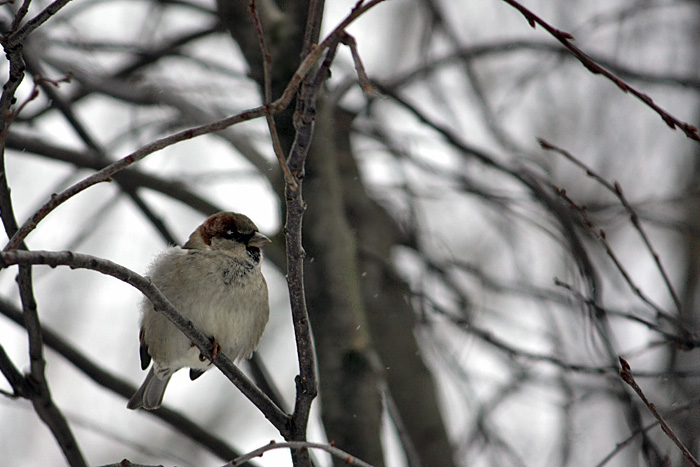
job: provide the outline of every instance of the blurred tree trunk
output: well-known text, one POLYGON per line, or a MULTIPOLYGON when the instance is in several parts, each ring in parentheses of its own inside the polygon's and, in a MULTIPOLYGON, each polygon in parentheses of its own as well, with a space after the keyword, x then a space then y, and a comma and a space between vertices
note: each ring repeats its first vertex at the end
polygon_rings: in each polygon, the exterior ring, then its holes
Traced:
MULTIPOLYGON (((687 228, 680 244, 680 256, 684 262, 684 277, 679 281, 682 285, 679 291, 681 302, 681 321, 685 323, 687 329, 696 330, 700 329, 700 314, 697 308, 700 304, 700 235, 700 199, 698 195, 700 184, 700 161, 697 157, 697 150, 690 155, 693 160, 691 169, 687 172, 684 210, 687 228)), ((681 440, 696 458, 700 455, 700 422, 695 411, 690 411, 679 416, 672 424, 681 440)), ((672 348, 670 371, 698 373, 700 369, 697 353, 684 349, 672 348)), ((679 378, 674 380, 679 394, 671 395, 671 404, 676 400, 692 399, 697 397, 697 378, 679 378)), ((700 40, 700 18, 695 17, 695 36, 700 40)), ((700 62, 700 51, 696 50, 694 61, 697 67, 700 62)), ((679 176, 685 176, 686 172, 682 172, 679 176)), ((700 111, 696 111, 696 115, 700 115, 700 111)))
MULTIPOLYGON (((307 252, 306 273, 306 294, 318 356, 322 416, 328 439, 344 450, 376 466, 384 464, 381 440, 382 402, 381 379, 385 378, 390 394, 406 427, 405 442, 411 464, 453 466, 452 452, 440 414, 438 400, 431 374, 422 360, 414 332, 415 317, 411 308, 409 287, 392 272, 388 261, 393 245, 406 243, 405 236, 387 212, 369 197, 362 183, 350 145, 352 116, 319 102, 314 139, 307 161, 304 194, 308 207, 304 220, 304 246, 307 252)), ((307 4, 301 1, 282 12, 272 3, 259 2, 258 6, 273 60, 272 86, 274 99, 279 96, 297 67, 302 44, 307 4)), ((247 3, 219 0, 218 7, 223 21, 248 61, 252 77, 263 87, 262 58, 247 3)), ((277 116, 277 125, 283 148, 289 149, 295 136, 290 111, 277 116)))
POLYGON ((408 455, 414 454, 421 465, 454 466, 453 452, 444 425, 438 401, 438 396, 432 375, 421 356, 421 351, 415 336, 416 314, 412 307, 412 294, 406 282, 395 273, 389 260, 392 248, 399 245, 415 246, 412 240, 397 224, 387 211, 368 195, 361 178, 351 146, 350 137, 353 115, 338 109, 335 135, 336 153, 341 169, 346 211, 351 225, 357 229, 363 297, 372 341, 379 355, 390 394, 394 401, 411 446, 405 446, 408 455))
MULTIPOLYGON (((688 329, 700 329, 700 319, 697 308, 700 296, 700 238, 697 234, 700 230, 700 203, 698 199, 697 191, 700 184, 700 163, 696 161, 687 186, 685 208, 688 231, 683 237, 683 241, 680 247, 682 257, 685 263, 685 271, 680 296, 682 303, 682 310, 681 319, 688 329)), ((695 410, 681 414, 673 425, 681 440, 696 457, 700 454, 700 421, 695 410)), ((700 369, 697 353, 683 349, 673 348, 669 371, 697 373, 700 369)), ((679 394, 671 395, 672 399, 684 400, 697 397, 697 380, 693 378, 674 380, 679 394)))
MULTIPOLYGON (((376 359, 372 348, 359 278, 356 238, 345 214, 342 180, 335 152, 333 112, 327 106, 319 105, 314 141, 307 162, 307 170, 304 184, 305 198, 308 204, 304 225, 304 244, 307 252, 306 277, 307 300, 317 349, 321 392, 322 416, 329 440, 341 448, 376 466, 384 465, 380 433, 382 412, 381 395, 378 388, 376 359)), ((338 465, 346 465, 342 460, 336 460, 338 465)))

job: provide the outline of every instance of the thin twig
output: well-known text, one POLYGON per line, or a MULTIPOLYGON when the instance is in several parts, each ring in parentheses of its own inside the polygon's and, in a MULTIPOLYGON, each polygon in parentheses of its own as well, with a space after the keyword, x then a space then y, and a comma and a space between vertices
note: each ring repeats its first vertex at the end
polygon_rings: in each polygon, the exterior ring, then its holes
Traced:
POLYGON ((22 4, 17 11, 14 16, 14 18, 9 30, 12 31, 16 31, 28 12, 30 4, 32 0, 24 0, 22 4))
MULTIPOLYGON (((16 234, 12 237, 3 251, 15 250, 31 231, 35 229, 39 222, 57 207, 68 199, 95 184, 110 180, 111 176, 138 161, 155 152, 182 141, 221 130, 238 123, 265 116, 268 109, 263 105, 211 123, 187 129, 155 141, 144 146, 127 156, 119 160, 54 196, 46 203, 29 219, 22 225, 16 234)), ((269 112, 276 113, 286 109, 291 102, 302 81, 313 68, 314 64, 319 60, 325 50, 337 42, 346 27, 368 10, 386 0, 373 0, 365 4, 358 4, 344 20, 332 31, 320 45, 313 47, 311 51, 304 59, 295 72, 282 95, 269 106, 269 112)))
MULTIPOLYGON (((603 458, 595 467, 603 467, 613 458, 626 447, 630 445, 640 434, 644 434, 660 424, 658 420, 648 424, 632 433, 628 437, 622 441, 617 443, 614 449, 603 458)), ((687 402, 679 406, 675 406, 670 414, 666 416, 674 416, 688 411, 698 406, 700 399, 696 399, 687 402)), ((636 376, 640 376, 638 372, 636 376)))
POLYGON ((553 27, 538 16, 515 0, 502 0, 506 3, 518 10, 526 19, 532 28, 539 24, 565 47, 593 74, 601 74, 618 86, 623 92, 632 94, 657 113, 668 126, 673 129, 680 128, 688 138, 698 141, 700 141, 700 134, 697 127, 678 119, 666 111, 661 107, 654 103, 651 97, 639 91, 589 57, 589 56, 571 42, 574 38, 571 34, 553 27))
MULTIPOLYGON (((10 34, 6 37, 3 45, 7 48, 14 48, 20 45, 27 36, 43 24, 53 16, 71 0, 56 0, 30 20, 23 26, 17 30, 10 34)), ((27 11, 24 7, 28 8, 30 1, 26 0, 20 9, 25 15, 27 11)), ((17 27, 22 18, 16 18, 13 24, 13 28, 17 27)))
POLYGON ((654 404, 649 401, 639 385, 635 381, 629 364, 624 358, 619 357, 621 367, 619 371, 621 379, 635 391, 645 405, 659 422, 663 431, 677 446, 681 451, 685 459, 694 466, 700 467, 700 463, 690 452, 677 436, 670 426, 666 422, 656 408, 654 404))
POLYGON ((73 185, 62 192, 54 195, 31 217, 25 222, 7 244, 3 251, 8 251, 16 249, 31 231, 35 229, 40 221, 60 205, 77 194, 96 184, 111 180, 112 176, 136 162, 159 150, 179 142, 199 136, 221 130, 235 124, 263 116, 265 111, 261 106, 215 122, 184 130, 169 136, 159 139, 144 146, 132 153, 73 185))
POLYGON ((566 190, 555 187, 555 193, 579 213, 582 219, 582 225, 589 230, 594 239, 600 243, 630 288, 641 300, 652 308, 660 315, 668 316, 668 313, 650 299, 634 281, 631 276, 615 253, 607 239, 607 235, 603 229, 597 229, 587 213, 587 208, 578 204, 568 196, 566 190))
POLYGON ((639 219, 639 215, 624 195, 621 185, 616 181, 612 183, 609 182, 566 150, 553 145, 541 138, 538 138, 538 142, 543 149, 552 151, 561 155, 579 167, 586 171, 586 174, 594 179, 617 197, 630 216, 631 222, 640 235, 647 249, 653 258, 678 311, 681 312, 681 302, 661 261, 659 255, 655 250, 639 219))
POLYGON ((268 50, 260 18, 256 6, 255 0, 251 0, 249 4, 249 10, 251 14, 261 50, 263 62, 264 100, 265 116, 270 133, 273 149, 283 173, 286 184, 294 190, 298 189, 298 184, 291 173, 286 161, 286 158, 282 149, 274 117, 271 111, 272 95, 271 73, 272 57, 268 50))
POLYGON ((366 72, 357 48, 357 44, 355 38, 346 32, 341 38, 341 43, 349 47, 353 60, 359 83, 363 91, 368 94, 372 95, 376 97, 381 96, 381 93, 371 83, 366 72))
MULTIPOLYGON (((42 330, 42 338, 45 346, 53 350, 95 383, 127 399, 133 395, 137 388, 123 379, 116 376, 104 368, 102 364, 90 359, 72 344, 50 329, 43 325, 42 330)), ((240 452, 236 451, 223 440, 214 435, 204 427, 200 426, 177 411, 162 406, 159 410, 148 412, 152 416, 158 418, 186 437, 202 446, 214 455, 224 460, 239 456, 240 452)), ((20 326, 25 326, 21 311, 7 300, 0 298, 0 313, 20 326)), ((16 393, 22 396, 21 387, 16 389, 16 381, 12 386, 16 393)), ((0 368, 2 368, 2 362, 0 357, 0 368)))
POLYGON ((261 457, 265 452, 276 449, 283 449, 304 450, 310 448, 324 450, 337 458, 342 459, 345 464, 363 467, 371 467, 373 466, 332 445, 302 441, 279 442, 271 441, 270 443, 254 450, 227 463, 222 467, 235 467, 256 457, 261 457))

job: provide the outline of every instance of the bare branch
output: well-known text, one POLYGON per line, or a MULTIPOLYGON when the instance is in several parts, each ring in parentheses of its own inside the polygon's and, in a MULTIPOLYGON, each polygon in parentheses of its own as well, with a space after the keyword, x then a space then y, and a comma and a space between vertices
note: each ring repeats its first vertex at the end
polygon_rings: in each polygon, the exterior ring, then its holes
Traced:
POLYGON ((664 432, 678 447, 687 461, 694 466, 700 466, 700 462, 693 456, 687 448, 680 440, 658 411, 653 403, 649 401, 641 388, 636 382, 632 373, 629 363, 621 357, 619 357, 621 367, 619 371, 621 379, 633 389, 654 416, 659 422, 664 432))
POLYGON ((332 445, 302 441, 280 442, 271 441, 270 443, 235 459, 222 467, 232 467, 239 466, 243 463, 256 457, 260 457, 266 452, 275 449, 280 449, 305 450, 310 448, 324 450, 348 465, 352 465, 360 467, 372 467, 371 465, 363 461, 332 445))
POLYGON ((270 106, 272 102, 272 87, 271 74, 272 56, 268 51, 262 26, 256 7, 255 0, 251 0, 249 4, 249 10, 253 19, 255 30, 258 37, 263 61, 264 97, 265 116, 270 133, 273 149, 283 173, 286 184, 296 190, 298 186, 288 167, 285 156, 282 149, 274 118, 271 112, 270 106))
MULTIPOLYGON (((87 269, 96 271, 116 278, 131 285, 143 293, 153 304, 155 310, 162 313, 196 345, 204 355, 211 357, 214 347, 210 339, 194 327, 192 322, 183 317, 149 279, 131 270, 113 262, 97 257, 69 252, 31 251, 7 251, 0 254, 0 263, 3 269, 12 264, 28 265, 33 264, 44 264, 52 267, 61 266, 68 266, 74 269, 87 269)), ((285 438, 288 434, 288 416, 283 412, 238 369, 226 355, 220 354, 215 358, 210 358, 228 379, 256 406, 285 438)))
POLYGON ((23 15, 17 15, 12 30, 15 31, 6 38, 3 45, 10 48, 14 48, 21 44, 24 39, 32 32, 42 25, 72 0, 57 0, 53 2, 18 30, 15 30, 23 16, 27 12, 30 1, 26 0, 22 6, 21 11, 23 15))
MULTIPOLYGON (((102 365, 90 359, 71 344, 50 329, 42 327, 42 338, 45 346, 55 351, 97 384, 127 399, 133 395, 137 388, 133 385, 105 370, 102 365)), ((223 440, 213 435, 208 431, 180 413, 166 407, 162 407, 158 410, 147 412, 152 416, 158 418, 169 425, 175 430, 204 447, 223 461, 240 455, 223 440)), ((17 310, 13 305, 0 297, 0 313, 6 316, 20 326, 25 326, 21 311, 17 310)), ((23 381, 15 380, 17 384, 11 384, 16 394, 21 396, 23 381)), ((6 376, 11 373, 5 371, 3 366, 2 355, 0 355, 0 367, 6 376)), ((22 374, 17 373, 21 379, 22 374)))
POLYGON ((258 107, 212 123, 188 129, 157 140, 142 147, 138 150, 119 160, 77 183, 60 193, 55 195, 21 226, 5 247, 4 251, 9 251, 17 248, 30 232, 36 228, 39 222, 55 209, 70 198, 92 186, 102 182, 111 181, 112 176, 157 151, 179 142, 223 129, 238 123, 260 117, 264 115, 264 107, 258 107))
MULTIPOLYGON (((619 453, 631 444, 636 439, 638 435, 647 433, 649 431, 660 424, 658 420, 646 425, 633 433, 622 441, 617 443, 614 449, 599 462, 595 467, 603 467, 619 453)), ((688 411, 697 407, 700 402, 697 398, 679 406, 674 405, 671 415, 677 415, 688 411)))
POLYGON ((538 140, 542 149, 553 151, 563 156, 568 160, 584 170, 588 176, 593 178, 619 199, 622 205, 629 214, 631 222, 641 237, 648 251, 652 256, 659 271, 673 300, 678 312, 681 312, 681 301, 661 261, 659 256, 642 226, 639 219, 639 215, 624 195, 621 185, 617 182, 610 183, 567 151, 555 146, 540 138, 538 140))
POLYGON ((650 96, 639 91, 605 68, 592 59, 578 47, 571 42, 574 39, 572 35, 566 32, 555 28, 549 24, 515 0, 502 0, 517 9, 526 19, 533 28, 538 24, 542 27, 561 43, 593 74, 601 74, 618 86, 621 91, 632 94, 657 113, 668 126, 673 129, 680 128, 688 138, 698 141, 700 141, 700 134, 697 127, 678 119, 653 102, 650 96))

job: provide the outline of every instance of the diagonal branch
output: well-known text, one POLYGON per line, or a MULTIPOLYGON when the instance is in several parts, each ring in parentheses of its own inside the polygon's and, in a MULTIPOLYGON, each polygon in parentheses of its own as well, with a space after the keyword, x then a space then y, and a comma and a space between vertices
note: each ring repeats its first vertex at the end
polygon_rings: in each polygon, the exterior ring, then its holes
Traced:
POLYGON ((261 457, 266 452, 276 449, 284 449, 288 448, 294 450, 305 450, 310 448, 323 450, 335 457, 342 460, 346 464, 361 467, 372 467, 371 465, 330 444, 315 443, 302 441, 280 442, 272 441, 266 445, 256 449, 227 463, 224 467, 234 467, 242 465, 245 462, 257 457, 261 457))
MULTIPOLYGON (((56 0, 35 16, 19 29, 9 35, 5 40, 5 48, 14 48, 20 46, 22 42, 31 33, 47 21, 68 3, 72 0, 56 0)), ((14 22, 17 23, 17 19, 21 20, 21 16, 19 14, 14 22)), ((23 4, 23 8, 29 4, 29 0, 23 4)), ((13 23, 13 28, 19 25, 13 23)), ((26 10, 22 11, 26 14, 26 10)))
POLYGON ((619 359, 621 367, 619 371, 621 379, 635 391, 645 405, 659 422, 664 432, 677 446, 681 451, 687 462, 696 467, 700 467, 700 463, 680 440, 658 411, 653 403, 650 402, 639 385, 636 383, 629 364, 626 360, 621 357, 619 359))
MULTIPOLYGON (((101 386, 127 399, 136 391, 136 387, 124 380, 110 373, 97 363, 91 360, 60 336, 51 330, 43 327, 42 338, 45 345, 59 354, 89 378, 101 386)), ((223 460, 229 459, 240 455, 224 441, 214 436, 188 418, 173 410, 164 407, 148 413, 162 420, 180 433, 198 443, 223 460)), ((24 326, 22 314, 12 303, 0 297, 0 312, 18 325, 24 326)), ((17 383, 11 382, 15 393, 21 395, 21 387, 16 387, 17 383)), ((4 371, 2 357, 0 353, 0 365, 7 378, 8 372, 4 371)))
MULTIPOLYGON (((41 264, 53 267, 60 266, 68 266, 72 269, 87 269, 96 271, 116 278, 131 285, 143 293, 153 304, 155 310, 162 313, 196 345, 204 355, 212 356, 213 344, 205 335, 195 328, 192 322, 183 317, 150 280, 125 267, 110 261, 93 256, 68 252, 32 251, 8 251, 0 253, 0 267, 4 268, 14 264, 22 265, 41 264)), ((282 435, 286 437, 289 431, 288 423, 290 418, 279 408, 261 391, 224 355, 221 354, 211 360, 222 372, 263 414, 282 435)))
POLYGON ((700 134, 697 127, 680 120, 672 115, 655 103, 651 97, 639 91, 589 57, 586 53, 571 42, 574 38, 571 34, 553 27, 534 13, 515 0, 503 0, 521 13, 533 28, 538 24, 542 27, 572 53, 591 73, 602 75, 617 85, 623 92, 632 94, 657 113, 668 126, 673 129, 680 128, 685 134, 689 138, 700 142, 700 134))
POLYGON ((33 216, 28 219, 12 237, 6 247, 5 251, 16 249, 31 231, 35 229, 39 222, 55 209, 70 198, 92 186, 102 182, 111 181, 112 176, 153 153, 164 148, 182 141, 223 129, 238 123, 260 117, 264 115, 264 107, 258 107, 212 123, 184 130, 174 134, 157 140, 142 147, 136 151, 117 161, 77 183, 60 193, 55 195, 38 210, 33 216))
POLYGON ((252 17, 263 59, 264 105, 266 110, 265 115, 270 133, 273 149, 283 173, 286 184, 296 190, 298 186, 286 162, 284 153, 281 144, 275 121, 270 109, 270 105, 272 101, 272 85, 271 66, 272 57, 268 50, 259 15, 256 8, 255 0, 251 0, 249 4, 249 11, 252 17))
POLYGON ((645 230, 642 226, 638 214, 634 208, 629 202, 624 194, 620 184, 616 181, 610 183, 567 151, 551 144, 543 139, 537 139, 543 149, 553 151, 561 155, 574 164, 586 171, 586 174, 594 179, 605 188, 617 197, 622 205, 630 216, 630 220, 642 239, 648 252, 650 253, 663 279, 667 289, 675 305, 678 312, 680 313, 682 308, 680 299, 665 268, 661 262, 659 254, 655 251, 654 247, 645 230))

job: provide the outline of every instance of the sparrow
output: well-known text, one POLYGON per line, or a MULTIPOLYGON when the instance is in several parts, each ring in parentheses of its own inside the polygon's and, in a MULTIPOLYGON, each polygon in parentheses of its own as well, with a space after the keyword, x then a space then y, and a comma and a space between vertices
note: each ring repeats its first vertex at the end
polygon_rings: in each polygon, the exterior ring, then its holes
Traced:
MULTIPOLYGON (((269 318, 269 303, 267 285, 261 270, 262 255, 261 247, 270 241, 246 215, 229 212, 219 212, 206 219, 191 235, 183 247, 170 247, 155 258, 147 273, 151 280, 183 316, 189 319, 197 329, 209 336, 214 344, 214 356, 222 352, 234 361, 249 357, 257 346, 269 318)), ((172 375, 181 368, 190 368, 190 379, 195 380, 213 365, 187 337, 162 314, 155 311, 151 302, 145 297, 141 304, 142 317, 139 337, 141 366, 144 371, 153 359, 153 363, 143 383, 127 404, 127 408, 152 410, 160 407, 165 390, 172 375)))

